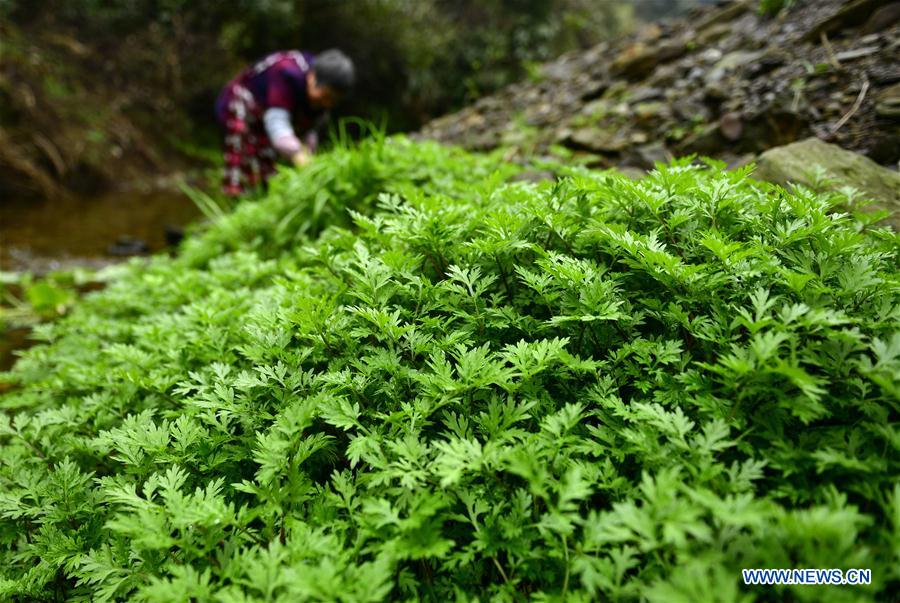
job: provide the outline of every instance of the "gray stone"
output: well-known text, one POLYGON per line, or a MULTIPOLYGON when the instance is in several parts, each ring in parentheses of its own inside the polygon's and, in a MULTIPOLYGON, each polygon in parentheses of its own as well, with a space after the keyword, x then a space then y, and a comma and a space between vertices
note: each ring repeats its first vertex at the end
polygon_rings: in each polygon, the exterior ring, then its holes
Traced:
POLYGON ((662 98, 664 94, 663 90, 659 88, 647 87, 640 87, 633 92, 629 98, 632 103, 638 103, 662 98))
POLYGON ((718 23, 698 33, 696 41, 699 46, 707 46, 725 36, 731 32, 732 26, 730 23, 718 23))
POLYGON ((719 61, 723 56, 722 51, 716 48, 708 48, 702 52, 699 56, 699 60, 706 63, 713 63, 719 61))
POLYGON ((612 63, 610 67, 610 73, 630 79, 637 79, 650 74, 659 64, 671 61, 684 55, 688 49, 686 41, 680 40, 667 40, 655 45, 650 45, 640 42, 631 45, 622 50, 612 63))
POLYGON ((557 176, 553 172, 545 170, 527 170, 511 176, 508 180, 510 182, 519 182, 538 183, 546 181, 553 181, 557 180, 557 176))
POLYGON ((638 145, 645 144, 649 138, 646 132, 638 131, 633 133, 632 133, 629 139, 632 144, 638 145))
POLYGON ((896 84, 884 90, 879 94, 876 106, 876 113, 880 116, 895 119, 900 118, 900 84, 896 84))
POLYGON ((608 86, 608 81, 601 79, 590 79, 582 85, 579 85, 578 89, 578 93, 580 100, 585 101, 599 97, 604 93, 608 86))
POLYGON ((564 142, 568 146, 572 148, 602 153, 617 153, 628 147, 629 141, 616 132, 605 130, 598 128, 583 128, 573 132, 564 142))
POLYGON ((640 126, 643 127, 649 124, 654 124, 661 120, 671 117, 671 110, 669 104, 659 101, 637 103, 633 109, 635 123, 640 126))
POLYGON ((571 61, 558 60, 547 64, 540 70, 540 74, 544 77, 551 80, 565 80, 571 78, 579 67, 571 61))
POLYGON ((667 163, 674 158, 662 142, 657 142, 635 148, 633 152, 633 161, 640 167, 648 169, 652 169, 657 162, 662 163, 667 163))
POLYGON ((739 0, 725 5, 723 8, 713 11, 699 21, 696 26, 697 30, 701 32, 707 28, 716 24, 731 21, 735 19, 750 9, 751 3, 747 0, 739 0))
POLYGON ((876 10, 863 26, 861 30, 865 33, 882 31, 896 22, 900 19, 900 2, 893 2, 876 10))
POLYGON ((760 59, 765 53, 761 51, 746 51, 740 50, 729 53, 717 62, 707 75, 707 82, 716 82, 722 79, 729 72, 760 59))
POLYGON ((892 100, 883 101, 876 105, 876 113, 880 116, 896 120, 900 118, 900 99, 890 99, 892 100))
POLYGON ((719 124, 721 133, 727 140, 734 141, 738 140, 740 138, 743 131, 743 124, 741 119, 741 115, 737 112, 730 112, 721 116, 719 124))
MULTIPOLYGON (((803 39, 807 41, 817 42, 822 34, 831 34, 849 27, 854 27, 866 23, 883 4, 885 0, 850 0, 842 5, 836 12, 821 19, 808 30, 803 39)), ((867 33, 875 30, 869 29, 867 33)))
POLYGON ((695 153, 702 156, 713 156, 718 151, 728 144, 722 135, 718 123, 712 123, 698 128, 683 141, 680 145, 680 153, 695 153))
POLYGON ((900 208, 900 174, 881 166, 864 156, 824 142, 816 138, 810 138, 805 140, 768 150, 760 156, 755 178, 781 184, 794 183, 811 186, 814 166, 821 166, 827 176, 834 179, 840 186, 850 186, 858 190, 865 197, 875 202, 868 209, 887 210, 895 213, 885 221, 900 230, 900 217, 897 213, 900 208))
POLYGON ((721 101, 727 99, 731 91, 729 87, 726 87, 722 82, 711 82, 705 86, 704 90, 706 98, 715 101, 721 101))
POLYGON ((706 121, 710 116, 710 110, 704 102, 702 94, 696 94, 690 97, 683 98, 674 103, 673 109, 676 115, 683 121, 688 122, 706 121))
MULTIPOLYGON (((499 91, 488 101, 479 101, 477 111, 466 110, 426 128, 429 135, 445 142, 483 148, 493 141, 513 141, 519 154, 531 153, 553 144, 563 144, 595 155, 600 166, 624 162, 640 165, 633 159, 638 149, 660 140, 678 155, 693 152, 726 159, 756 153, 813 135, 861 152, 881 164, 895 165, 900 157, 900 101, 896 92, 884 89, 900 81, 900 39, 893 28, 866 35, 859 28, 883 6, 900 5, 900 0, 796 0, 795 8, 771 19, 758 13, 759 0, 709 0, 717 4, 697 10, 688 19, 647 28, 614 42, 566 55, 546 66, 541 81, 524 81, 499 91), (845 61, 845 69, 824 68, 828 55, 818 34, 809 44, 800 39, 819 24, 826 28, 835 53, 845 61), (856 102, 864 75, 871 82, 861 107, 836 135, 831 130, 856 102)), ((892 15, 882 11, 879 23, 892 15)))

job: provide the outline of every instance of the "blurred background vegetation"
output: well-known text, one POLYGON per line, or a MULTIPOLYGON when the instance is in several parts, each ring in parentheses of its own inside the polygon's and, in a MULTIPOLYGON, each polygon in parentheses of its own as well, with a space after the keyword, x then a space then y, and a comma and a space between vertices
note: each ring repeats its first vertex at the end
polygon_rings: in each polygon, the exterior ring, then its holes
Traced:
POLYGON ((275 49, 298 48, 314 51, 340 46, 357 61, 360 80, 356 94, 341 109, 341 114, 352 114, 384 124, 389 131, 412 130, 429 120, 525 76, 541 62, 571 50, 587 47, 633 29, 638 23, 678 13, 705 0, 229 0, 0 0, 0 192, 19 197, 30 192, 46 198, 72 191, 85 195, 114 179, 136 179, 148 174, 169 172, 193 161, 215 157, 219 143, 211 109, 218 90, 243 66, 275 49))
MULTIPOLYGON (((25 268, 42 273, 57 267, 56 257, 76 256, 78 262, 100 253, 122 233, 150 240, 146 233, 183 217, 171 208, 188 200, 159 192, 150 200, 133 201, 135 183, 219 162, 221 141, 213 115, 213 103, 221 87, 245 65, 276 49, 298 48, 315 52, 332 47, 342 48, 358 63, 358 89, 336 115, 355 115, 384 125, 388 131, 414 130, 429 120, 536 72, 536 66, 565 52, 585 48, 636 28, 640 23, 678 14, 703 0, 0 0, 0 271, 25 268), (24 257, 10 253, 28 248, 24 257)), ((34 283, 18 277, 0 288, 0 316, 46 316, 67 307, 71 286, 54 280, 34 283)), ((0 324, 0 366, 12 346, 5 342, 0 324)))
POLYGON ((383 112, 394 129, 409 128, 521 77, 529 65, 550 59, 565 51, 589 46, 633 28, 637 21, 677 13, 701 0, 232 0, 228 2, 213 0, 0 0, 0 17, 30 33, 55 32, 58 44, 66 34, 83 45, 72 59, 89 59, 88 53, 107 63, 100 71, 111 71, 115 80, 146 85, 148 94, 165 92, 173 102, 199 120, 208 117, 211 100, 224 81, 244 63, 279 48, 323 49, 338 45, 356 59, 361 77, 360 93, 348 111, 370 117, 383 112))

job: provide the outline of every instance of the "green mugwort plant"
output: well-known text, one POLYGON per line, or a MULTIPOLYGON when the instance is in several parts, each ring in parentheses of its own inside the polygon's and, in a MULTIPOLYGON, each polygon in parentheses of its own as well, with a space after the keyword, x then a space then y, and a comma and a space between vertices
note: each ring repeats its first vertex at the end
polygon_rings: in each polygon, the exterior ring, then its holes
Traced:
POLYGON ((886 600, 900 585, 900 283, 898 237, 840 192, 790 191, 753 181, 750 167, 728 172, 718 163, 672 162, 639 179, 559 165, 560 180, 526 183, 496 155, 476 155, 399 137, 375 136, 356 145, 340 144, 302 171, 287 171, 273 180, 268 196, 222 213, 183 244, 180 254, 126 267, 106 289, 87 295, 62 319, 35 329, 43 344, 29 349, 2 379, 9 386, 0 401, 0 599, 15 601, 261 602, 418 600, 596 601, 886 600), (756 567, 871 568, 873 584, 863 587, 743 586, 740 569, 756 567))

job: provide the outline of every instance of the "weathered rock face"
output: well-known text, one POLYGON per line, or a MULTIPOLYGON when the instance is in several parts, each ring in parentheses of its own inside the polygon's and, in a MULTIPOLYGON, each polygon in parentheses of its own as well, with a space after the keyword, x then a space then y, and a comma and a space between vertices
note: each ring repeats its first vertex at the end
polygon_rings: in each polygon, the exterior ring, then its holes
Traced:
POLYGON ((816 177, 815 171, 820 168, 826 178, 834 181, 836 186, 850 186, 858 190, 862 196, 875 201, 868 209, 890 211, 895 213, 885 221, 900 231, 900 174, 884 167, 861 155, 824 142, 816 138, 812 138, 769 150, 760 156, 755 174, 757 178, 785 185, 793 183, 812 186, 816 177))
POLYGON ((880 116, 896 120, 900 120, 900 84, 895 84, 881 92, 878 96, 878 103, 876 106, 876 113, 880 116))
POLYGON ((646 166, 654 158, 692 153, 710 155, 735 164, 746 160, 746 156, 811 136, 857 151, 882 164, 896 165, 900 155, 900 0, 797 0, 789 11, 774 18, 759 15, 758 0, 728 0, 717 7, 700 9, 686 19, 649 26, 627 38, 578 53, 570 53, 543 67, 541 80, 516 84, 457 113, 440 118, 425 126, 419 135, 479 150, 504 144, 529 155, 559 144, 589 155, 598 166, 646 166))

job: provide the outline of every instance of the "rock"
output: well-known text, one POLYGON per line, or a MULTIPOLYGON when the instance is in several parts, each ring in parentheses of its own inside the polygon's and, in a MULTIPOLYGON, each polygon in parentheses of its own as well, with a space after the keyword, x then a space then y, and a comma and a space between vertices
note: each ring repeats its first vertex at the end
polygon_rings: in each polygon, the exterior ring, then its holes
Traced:
POLYGON ((900 118, 900 84, 894 84, 880 93, 877 98, 876 111, 879 116, 896 119, 900 118))
POLYGON ((651 23, 644 26, 638 31, 637 36, 638 41, 646 43, 653 42, 659 39, 662 35, 662 29, 658 23, 651 23))
POLYGON ((885 0, 852 0, 842 5, 834 14, 825 17, 814 24, 802 38, 805 41, 818 42, 822 34, 831 34, 850 27, 854 27, 864 24, 883 5, 885 0))
POLYGON ((868 69, 870 79, 873 82, 880 85, 889 85, 900 81, 900 64, 879 64, 868 69))
POLYGON ((656 47, 656 59, 657 63, 666 63, 682 57, 688 50, 688 44, 686 40, 669 40, 656 47))
POLYGON ((685 19, 652 26, 624 38, 563 56, 546 66, 540 81, 522 81, 478 102, 478 111, 465 110, 426 127, 427 135, 447 143, 482 149, 510 141, 523 155, 559 143, 595 156, 598 167, 623 162, 647 166, 645 147, 658 140, 678 154, 694 152, 727 160, 813 136, 860 152, 882 164, 896 164, 900 150, 900 105, 896 90, 884 90, 900 81, 900 40, 896 26, 865 35, 857 28, 880 13, 883 20, 889 14, 881 9, 900 4, 900 0, 796 0, 792 8, 773 19, 758 14, 759 0, 710 0, 685 19), (864 75, 870 84, 861 107, 837 133, 831 130, 856 102, 864 75), (829 32, 831 48, 844 62, 844 69, 834 69, 819 33, 829 32), (809 44, 800 40, 816 27, 819 31, 809 44), (531 125, 516 135, 504 132, 531 125))
POLYGON ((864 156, 824 142, 816 138, 810 138, 805 140, 768 150, 760 156, 755 177, 759 179, 781 184, 795 183, 810 186, 812 170, 819 166, 824 169, 827 176, 836 180, 840 186, 851 186, 859 191, 866 197, 876 202, 868 207, 896 212, 886 221, 896 229, 900 229, 900 216, 896 213, 900 208, 900 174, 881 166, 864 156))
POLYGON ((568 61, 558 60, 545 65, 540 69, 540 75, 545 78, 551 80, 566 80, 571 78, 577 71, 578 67, 574 62, 568 61))
POLYGON ((646 169, 652 169, 657 162, 662 163, 668 163, 673 157, 662 142, 656 142, 641 146, 635 148, 630 156, 630 163, 646 169))
POLYGON ((164 225, 164 235, 167 247, 176 247, 181 243, 185 236, 184 229, 180 227, 171 225, 164 225))
POLYGON ((770 29, 766 27, 761 15, 756 11, 744 15, 731 24, 732 32, 738 32, 741 36, 730 36, 725 38, 722 42, 729 45, 729 50, 733 50, 737 47, 742 45, 753 48, 761 48, 771 44, 772 41, 770 29))
POLYGON ((876 106, 876 112, 879 116, 897 120, 900 119, 900 99, 895 98, 880 102, 876 106))
POLYGON ((528 110, 524 116, 526 124, 530 126, 539 126, 544 125, 552 120, 556 117, 556 111, 554 111, 554 106, 548 103, 540 103, 528 110))
POLYGON ((765 53, 761 51, 748 51, 740 50, 729 53, 720 59, 708 73, 706 77, 707 82, 717 82, 724 78, 727 73, 740 67, 756 61, 762 57, 765 53))
POLYGON ((668 87, 681 80, 686 70, 684 66, 679 64, 679 62, 676 62, 663 65, 657 67, 652 76, 647 81, 648 84, 654 87, 663 89, 663 96, 668 87))
POLYGON ((706 46, 720 39, 731 32, 731 23, 719 23, 713 25, 698 33, 696 40, 698 45, 702 46, 706 46))
POLYGON ((752 153, 748 153, 726 159, 727 161, 728 170, 733 170, 744 167, 756 161, 756 155, 752 153))
POLYGON ((893 132, 880 132, 871 137, 868 142, 868 148, 867 155, 873 160, 880 164, 897 165, 900 160, 900 132, 895 131, 893 132))
POLYGON ((610 72, 614 75, 618 76, 622 75, 627 77, 645 75, 656 65, 655 57, 650 49, 644 44, 640 43, 636 43, 627 47, 618 54, 613 61, 610 67, 610 72))
POLYGON ((704 88, 705 98, 714 101, 721 101, 726 99, 730 96, 731 89, 720 82, 711 82, 706 84, 704 88))
POLYGON ((713 63, 718 61, 722 59, 723 55, 722 51, 716 48, 708 48, 701 53, 698 58, 701 62, 708 63, 713 63))
POLYGON ((720 128, 718 123, 713 123, 698 128, 681 143, 680 150, 683 153, 695 153, 702 156, 711 156, 715 155, 717 151, 728 145, 721 133, 720 128))
POLYGON ((607 99, 596 99, 584 105, 579 112, 583 116, 587 119, 595 122, 601 120, 610 113, 610 111, 614 104, 613 102, 607 99))
POLYGON ((741 115, 737 112, 730 112, 725 114, 720 118, 719 125, 721 133, 727 140, 734 141, 738 140, 740 138, 743 131, 743 124, 741 119, 741 115))
POLYGON ((608 82, 603 79, 595 79, 597 78, 589 80, 579 87, 578 91, 581 101, 587 101, 592 100, 601 96, 606 90, 608 86, 608 82))
POLYGON ((686 80, 682 80, 676 83, 676 87, 688 87, 685 85, 689 82, 695 82, 701 80, 704 76, 706 72, 702 67, 695 65, 691 69, 688 74, 686 80))
POLYGON ((465 126, 470 129, 479 127, 485 124, 486 121, 483 115, 479 113, 473 113, 464 120, 465 126))
POLYGON ((705 121, 710 118, 710 110, 703 101, 702 93, 687 98, 683 98, 674 104, 673 108, 676 115, 683 121, 688 122, 705 121))
POLYGON ((892 25, 900 19, 900 2, 893 2, 876 10, 866 22, 860 30, 864 33, 868 33, 881 31, 892 25))
POLYGON ((743 117, 743 131, 741 139, 742 150, 760 152, 770 148, 791 143, 808 134, 808 123, 799 114, 789 111, 779 110, 769 107, 751 118, 745 113, 743 117))
POLYGON ((615 80, 606 90, 603 95, 603 99, 607 100, 611 102, 615 100, 621 100, 629 94, 629 87, 627 83, 620 80, 615 80))
POLYGON ((684 40, 668 40, 652 46, 639 42, 626 47, 613 61, 610 67, 610 73, 617 76, 621 76, 631 79, 638 79, 650 74, 656 66, 680 57, 688 51, 687 45, 684 40))
POLYGON ((777 50, 770 50, 757 61, 747 68, 749 73, 752 77, 758 77, 766 74, 788 62, 791 59, 784 53, 777 50))
POLYGON ((465 138, 465 145, 469 148, 479 151, 486 151, 496 148, 502 140, 502 135, 500 132, 492 131, 470 136, 465 138))
POLYGON ((664 92, 661 88, 645 87, 641 87, 634 91, 628 99, 633 103, 640 103, 642 102, 660 99, 664 96, 664 92))
POLYGON ((634 118, 637 125, 642 126, 651 125, 670 116, 671 112, 667 103, 657 101, 641 103, 634 106, 634 118))
POLYGON ((696 26, 697 30, 701 35, 704 30, 719 23, 729 22, 740 16, 750 8, 750 3, 746 0, 740 0, 729 3, 722 8, 711 13, 699 21, 696 26))
POLYGON ((618 153, 628 146, 629 141, 618 133, 598 128, 582 128, 571 133, 563 143, 571 148, 607 154, 612 153, 618 153))
POLYGON ((143 240, 126 236, 117 239, 117 242, 107 247, 107 254, 115 256, 128 256, 145 254, 149 252, 149 245, 143 240))
POLYGON ((557 181, 557 176, 553 172, 545 170, 532 170, 521 172, 512 176, 507 180, 510 182, 519 182, 538 183, 546 181, 557 181))

